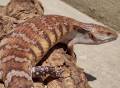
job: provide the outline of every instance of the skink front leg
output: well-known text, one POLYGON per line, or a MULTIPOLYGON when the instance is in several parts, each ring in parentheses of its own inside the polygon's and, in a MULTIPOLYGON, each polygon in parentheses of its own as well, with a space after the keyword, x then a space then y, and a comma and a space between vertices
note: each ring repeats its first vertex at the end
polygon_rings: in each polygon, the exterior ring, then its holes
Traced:
POLYGON ((62 76, 61 75, 63 71, 62 69, 58 69, 58 71, 55 67, 45 66, 36 66, 32 68, 32 72, 33 78, 44 76, 48 74, 52 77, 54 78, 58 78, 62 76))

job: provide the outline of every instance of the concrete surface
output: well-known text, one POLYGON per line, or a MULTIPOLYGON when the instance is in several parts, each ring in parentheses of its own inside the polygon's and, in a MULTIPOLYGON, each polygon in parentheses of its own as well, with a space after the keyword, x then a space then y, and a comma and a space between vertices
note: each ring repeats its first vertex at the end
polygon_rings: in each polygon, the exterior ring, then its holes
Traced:
MULTIPOLYGON (((75 51, 77 55, 78 59, 77 63, 78 65, 79 66, 84 68, 87 73, 96 78, 96 80, 90 81, 90 85, 94 88, 120 88, 119 86, 120 82, 120 65, 119 67, 120 59, 120 37, 115 41, 113 42, 100 45, 76 45, 75 47, 75 51)), ((84 22, 95 23, 99 23, 94 20, 86 15, 67 5, 59 0, 41 0, 45 8, 45 14, 58 14, 67 16, 72 17, 76 19, 84 22)), ((8 0, 0 0, 0 4, 2 3, 6 4, 8 0), (3 1, 5 2, 2 2, 3 1)))
POLYGON ((96 19, 107 25, 108 25, 113 28, 120 31, 120 0, 61 0, 64 1, 77 9, 82 12, 83 12, 96 19))

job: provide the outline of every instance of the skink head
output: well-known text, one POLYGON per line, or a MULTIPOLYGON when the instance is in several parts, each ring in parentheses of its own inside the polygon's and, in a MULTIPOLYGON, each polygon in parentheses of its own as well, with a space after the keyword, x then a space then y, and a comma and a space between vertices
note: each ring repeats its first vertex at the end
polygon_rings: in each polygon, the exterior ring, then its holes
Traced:
POLYGON ((109 28, 94 24, 84 24, 80 26, 82 27, 81 28, 86 30, 86 34, 88 32, 89 39, 90 38, 93 42, 91 43, 96 44, 100 44, 108 42, 115 40, 118 36, 116 32, 110 29, 109 28))

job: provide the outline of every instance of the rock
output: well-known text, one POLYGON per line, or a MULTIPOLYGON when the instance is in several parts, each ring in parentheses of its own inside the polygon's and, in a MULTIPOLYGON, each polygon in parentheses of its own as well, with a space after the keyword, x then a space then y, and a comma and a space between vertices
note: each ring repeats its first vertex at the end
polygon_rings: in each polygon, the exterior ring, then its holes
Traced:
POLYGON ((36 0, 11 0, 6 7, 6 15, 10 16, 11 17, 16 18, 18 20, 26 20, 33 17, 34 16, 39 15, 37 16, 42 16, 44 12, 44 9, 40 1, 36 0))
POLYGON ((56 68, 59 68, 63 70, 63 73, 61 75, 63 76, 61 76, 62 78, 55 79, 53 78, 49 79, 45 78, 44 80, 48 83, 44 83, 47 84, 48 88, 68 88, 66 87, 71 88, 90 88, 89 86, 83 70, 84 69, 82 69, 78 67, 77 67, 75 63, 71 61, 74 58, 67 54, 66 53, 63 49, 57 49, 53 51, 47 59, 47 60, 43 62, 42 66, 52 66, 56 68))
POLYGON ((38 16, 42 16, 44 12, 44 9, 40 1, 36 0, 12 0, 6 5, 8 6, 0 6, 0 39, 1 39, 6 35, 12 31, 16 25, 22 22, 23 22, 28 19, 38 15, 38 16))
POLYGON ((12 31, 15 26, 16 28, 17 20, 13 18, 8 16, 0 15, 0 39, 1 39, 6 35, 12 31))

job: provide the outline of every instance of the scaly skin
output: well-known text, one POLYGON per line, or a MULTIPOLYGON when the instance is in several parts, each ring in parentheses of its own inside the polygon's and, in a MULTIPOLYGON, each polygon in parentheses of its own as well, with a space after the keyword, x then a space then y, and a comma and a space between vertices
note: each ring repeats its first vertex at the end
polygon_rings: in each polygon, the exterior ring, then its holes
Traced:
POLYGON ((33 67, 40 61, 41 61, 44 56, 48 51, 48 50, 56 44, 60 42, 67 43, 70 48, 74 43, 93 44, 100 44, 114 40, 117 38, 117 34, 113 31, 109 29, 98 25, 92 24, 88 24, 80 22, 77 21, 71 18, 66 17, 62 16, 52 15, 47 15, 40 18, 41 17, 35 17, 21 24, 17 27, 15 29, 12 33, 8 34, 5 38, 1 40, 0 45, 0 69, 3 81, 4 81, 5 85, 6 88, 33 88, 32 73, 32 67, 33 67), (79 33, 83 34, 81 39, 79 35, 79 33))

